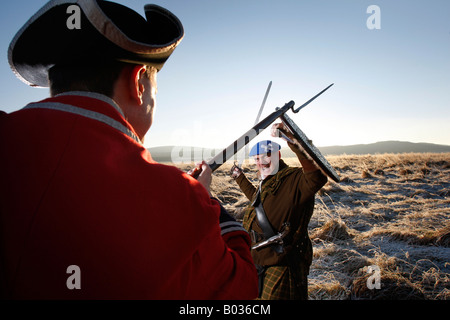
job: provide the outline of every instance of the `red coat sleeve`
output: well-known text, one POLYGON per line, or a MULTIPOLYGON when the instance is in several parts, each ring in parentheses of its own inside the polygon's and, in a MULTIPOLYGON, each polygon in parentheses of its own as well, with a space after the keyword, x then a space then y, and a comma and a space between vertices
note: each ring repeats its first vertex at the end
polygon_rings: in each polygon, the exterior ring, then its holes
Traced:
POLYGON ((192 262, 191 270, 194 274, 192 281, 193 283, 191 287, 195 290, 189 294, 190 299, 229 299, 248 300, 257 298, 258 292, 258 278, 255 266, 250 252, 251 240, 246 230, 231 216, 227 212, 216 199, 208 199, 209 203, 207 206, 212 206, 216 210, 220 210, 219 220, 212 229, 208 236, 204 239, 196 252, 192 262))

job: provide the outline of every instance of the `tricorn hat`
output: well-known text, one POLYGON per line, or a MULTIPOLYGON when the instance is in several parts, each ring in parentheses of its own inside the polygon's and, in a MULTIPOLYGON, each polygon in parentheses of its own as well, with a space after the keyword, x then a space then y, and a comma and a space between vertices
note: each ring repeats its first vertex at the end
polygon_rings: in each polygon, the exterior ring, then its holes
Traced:
POLYGON ((8 57, 11 68, 18 78, 30 86, 43 87, 48 87, 48 70, 55 65, 87 61, 91 62, 108 60, 117 60, 131 63, 151 65, 160 70, 184 36, 183 26, 177 17, 169 11, 157 5, 144 5, 146 19, 133 10, 120 4, 102 0, 51 0, 34 15, 29 20, 19 31, 13 39, 8 50, 8 57))

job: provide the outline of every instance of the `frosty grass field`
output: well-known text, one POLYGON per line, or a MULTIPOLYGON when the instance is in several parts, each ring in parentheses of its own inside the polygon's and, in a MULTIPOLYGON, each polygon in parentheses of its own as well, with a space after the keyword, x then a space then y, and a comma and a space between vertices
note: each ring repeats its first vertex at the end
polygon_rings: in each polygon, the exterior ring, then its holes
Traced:
MULTIPOLYGON (((314 300, 327 299, 339 300, 348 299, 450 299, 450 153, 406 153, 400 154, 355 155, 326 156, 341 178, 340 184, 330 180, 316 195, 314 214, 309 225, 309 233, 313 242, 314 256, 309 276, 309 298, 314 300), (373 287, 374 268, 378 268, 379 289, 373 287)), ((225 164, 214 173, 211 189, 214 196, 221 200, 227 210, 240 220, 249 202, 228 174, 231 166, 230 162, 225 164)), ((256 184, 256 175, 252 164, 244 162, 244 171, 256 184)), ((293 166, 299 166, 298 159, 288 157, 285 162, 293 166)), ((190 165, 176 165, 183 170, 190 169, 190 165)))

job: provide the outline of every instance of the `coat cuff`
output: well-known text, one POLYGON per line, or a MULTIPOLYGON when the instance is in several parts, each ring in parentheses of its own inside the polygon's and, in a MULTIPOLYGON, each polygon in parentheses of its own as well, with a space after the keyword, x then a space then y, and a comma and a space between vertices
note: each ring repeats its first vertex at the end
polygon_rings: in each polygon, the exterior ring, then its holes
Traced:
POLYGON ((210 198, 212 199, 216 201, 217 201, 220 206, 219 227, 220 225, 221 231, 221 235, 224 236, 229 233, 238 231, 241 232, 245 232, 247 235, 247 231, 243 228, 241 223, 237 222, 226 210, 222 205, 219 200, 215 198, 210 198))

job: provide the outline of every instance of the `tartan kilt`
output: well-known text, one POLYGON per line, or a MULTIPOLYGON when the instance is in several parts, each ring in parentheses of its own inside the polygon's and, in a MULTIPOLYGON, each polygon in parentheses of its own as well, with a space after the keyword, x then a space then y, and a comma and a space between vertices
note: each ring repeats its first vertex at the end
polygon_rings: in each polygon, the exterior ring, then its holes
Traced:
POLYGON ((267 268, 265 273, 262 291, 260 298, 262 300, 307 300, 308 296, 307 291, 307 275, 301 273, 286 266, 272 266, 267 268), (301 280, 296 286, 296 283, 294 280, 293 271, 296 272, 296 278, 300 276, 301 280))

